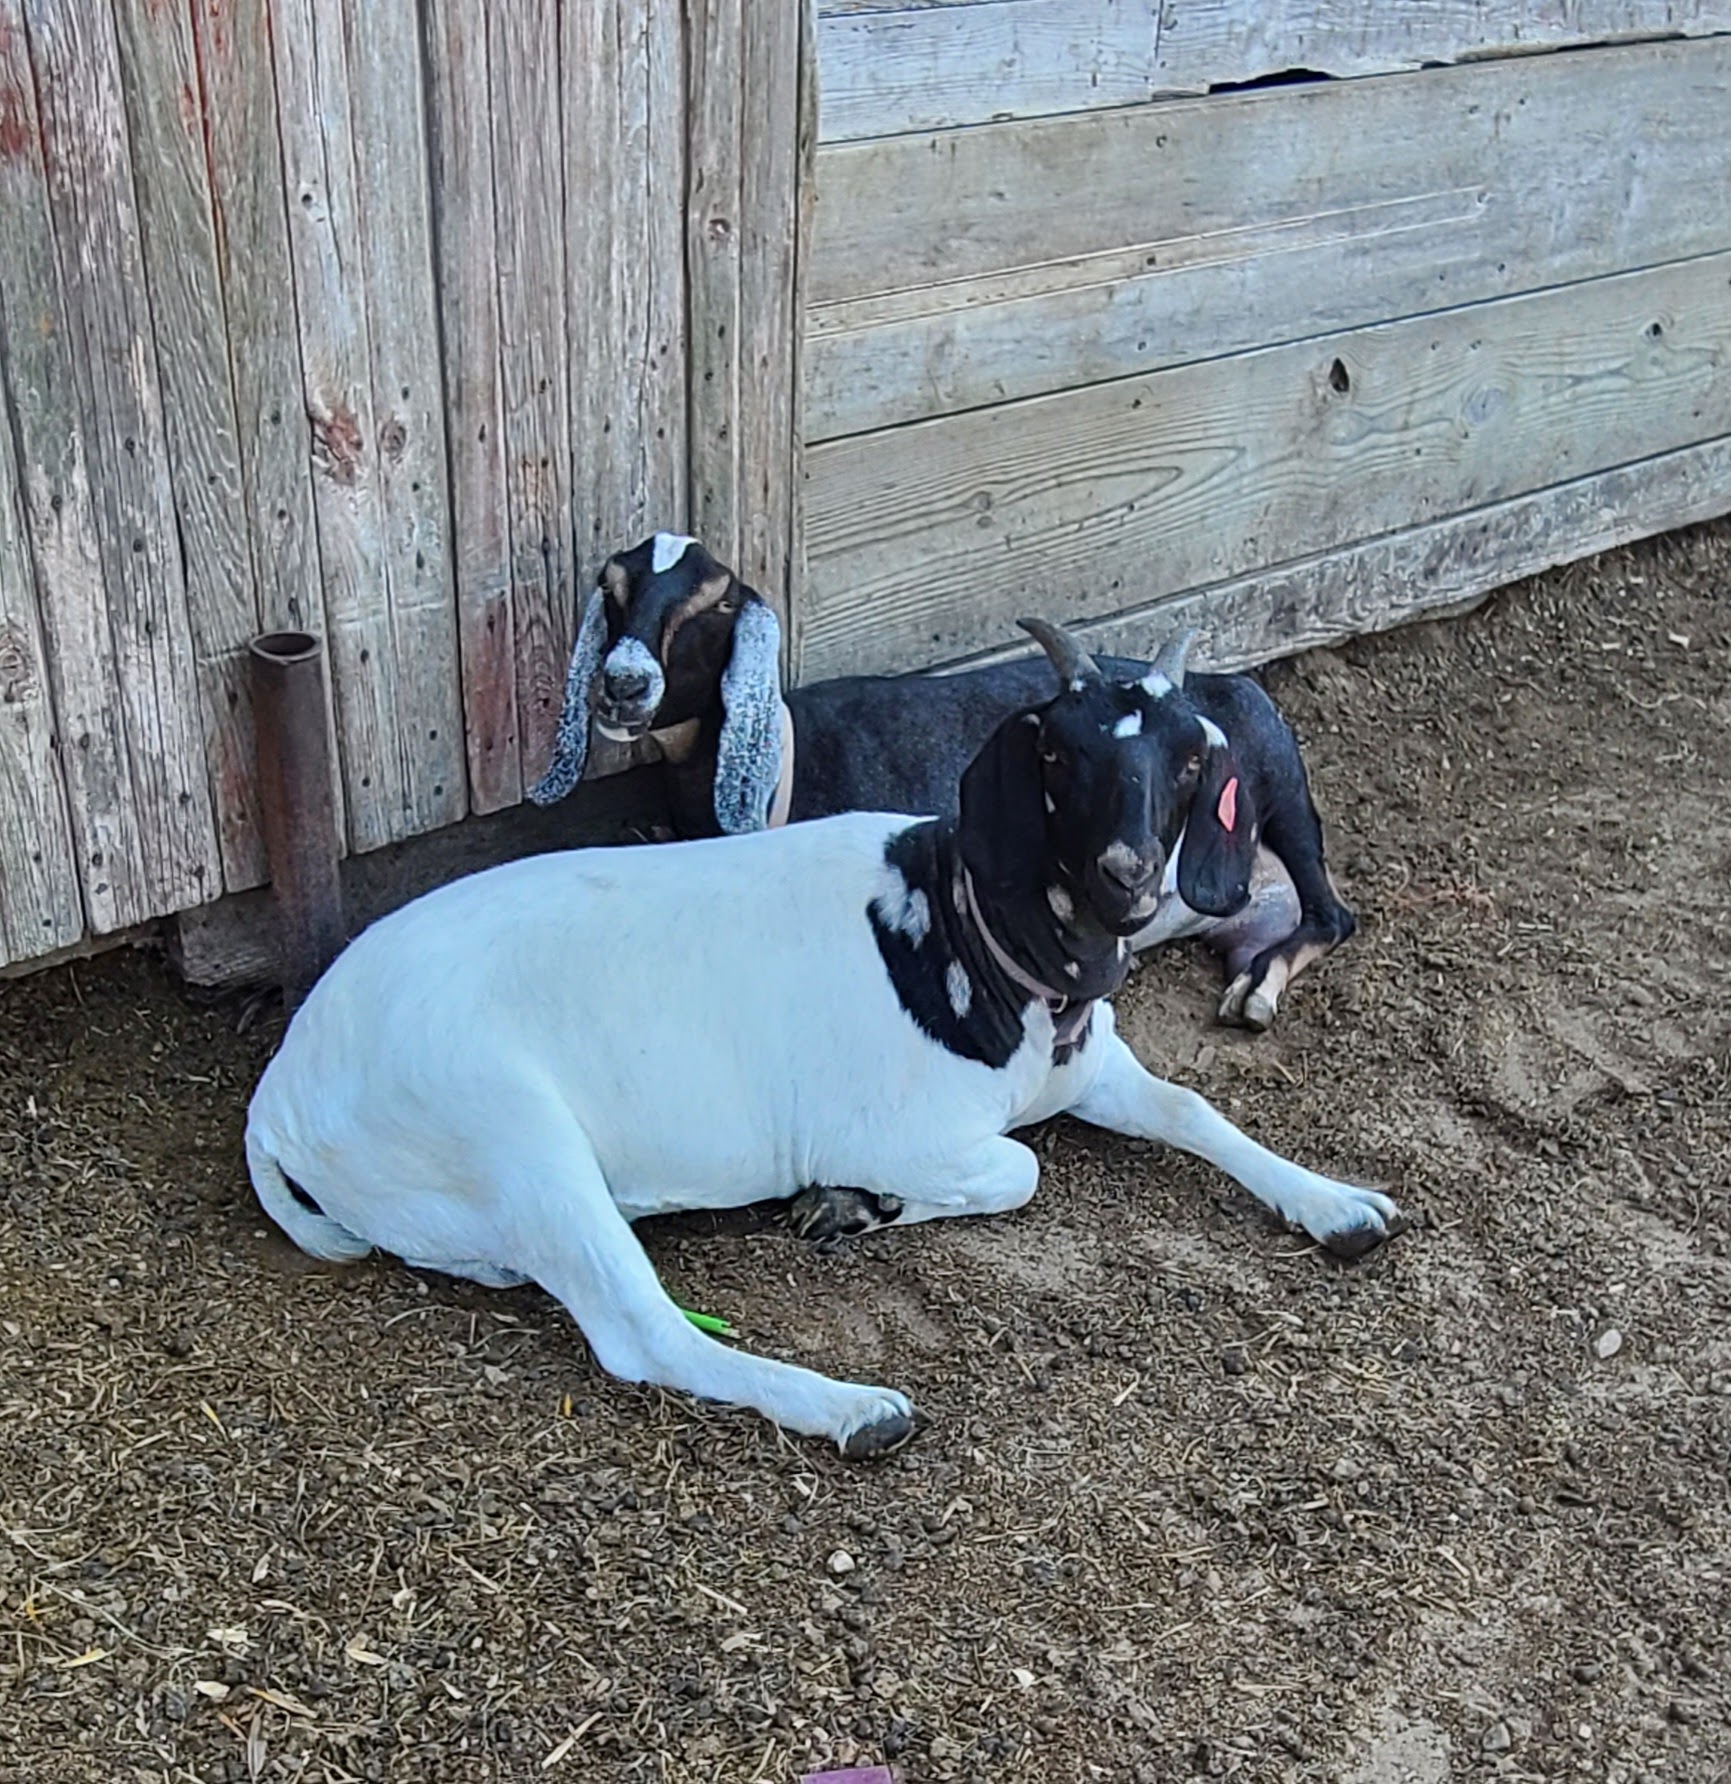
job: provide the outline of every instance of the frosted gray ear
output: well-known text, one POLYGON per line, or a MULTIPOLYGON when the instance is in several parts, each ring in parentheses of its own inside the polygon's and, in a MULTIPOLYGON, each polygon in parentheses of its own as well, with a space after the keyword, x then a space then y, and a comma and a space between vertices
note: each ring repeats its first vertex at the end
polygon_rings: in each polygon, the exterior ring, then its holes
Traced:
POLYGON ((539 806, 551 805, 566 796, 582 777, 588 750, 590 714, 590 688, 600 668, 606 642, 607 626, 603 593, 599 587, 590 593, 583 609, 566 679, 564 705, 558 726, 552 759, 541 780, 529 791, 528 798, 539 806))
POLYGON ((734 834, 766 828, 771 802, 781 774, 781 695, 779 675, 780 627, 774 611, 755 597, 745 602, 734 624, 732 652, 720 686, 725 715, 719 743, 713 798, 716 820, 723 833, 734 834))

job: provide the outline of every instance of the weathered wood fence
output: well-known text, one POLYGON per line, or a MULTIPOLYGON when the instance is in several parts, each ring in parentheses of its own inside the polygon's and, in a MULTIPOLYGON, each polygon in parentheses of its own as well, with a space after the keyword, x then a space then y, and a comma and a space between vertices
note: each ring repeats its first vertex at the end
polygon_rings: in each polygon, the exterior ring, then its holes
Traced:
POLYGON ((958 661, 1010 649, 1018 612, 1068 618, 1099 644, 1143 649, 1180 616, 1202 622, 1207 659, 1236 664, 1377 626, 1604 546, 1731 508, 1731 0, 814 0, 615 0, 0 0, 0 960, 25 959, 256 884, 262 876, 242 650, 262 626, 308 626, 328 637, 341 810, 354 851, 514 804, 544 761, 577 587, 607 552, 663 525, 697 533, 785 607, 790 669, 802 677, 958 661))
POLYGON ((1618 541, 1731 508, 1731 130, 1731 5, 1722 0, 1473 0, 1421 6, 1374 0, 1011 0, 898 7, 879 0, 820 0, 821 120, 816 228, 806 285, 807 578, 799 607, 801 672, 820 676, 994 653, 1026 610, 1077 621, 1100 646, 1143 648, 1182 611, 1204 622, 1211 660, 1240 663, 1364 629, 1618 541))
POLYGON ((611 550, 658 526, 689 525, 781 599, 792 538, 796 215, 801 139, 801 9, 704 0, 0 0, 0 961, 28 958, 259 883, 263 876, 243 651, 260 628, 304 626, 327 636, 340 801, 349 845, 359 851, 515 802, 543 765, 568 653, 573 584, 611 550))

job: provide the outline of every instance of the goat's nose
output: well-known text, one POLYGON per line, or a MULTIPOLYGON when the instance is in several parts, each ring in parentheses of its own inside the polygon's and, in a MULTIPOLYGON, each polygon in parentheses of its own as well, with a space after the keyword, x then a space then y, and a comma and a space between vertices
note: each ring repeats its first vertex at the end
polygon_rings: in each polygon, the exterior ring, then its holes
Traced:
POLYGON ((616 702, 625 703, 640 700, 646 696, 650 687, 650 676, 645 669, 632 666, 609 666, 604 673, 604 688, 609 697, 616 702))
POLYGON ((1163 866, 1161 851, 1157 848, 1148 855, 1143 855, 1123 843, 1114 843, 1099 856, 1099 867, 1104 876, 1125 891, 1133 894, 1142 890, 1159 875, 1163 866))

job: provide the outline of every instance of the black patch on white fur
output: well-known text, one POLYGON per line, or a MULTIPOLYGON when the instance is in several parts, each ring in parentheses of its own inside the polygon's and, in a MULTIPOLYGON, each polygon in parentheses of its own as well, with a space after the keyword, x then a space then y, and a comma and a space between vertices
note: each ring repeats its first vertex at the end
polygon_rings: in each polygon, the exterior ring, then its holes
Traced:
POLYGON ((972 925, 956 913, 952 889, 954 866, 950 851, 943 847, 946 827, 931 821, 909 826, 890 839, 885 851, 886 864, 903 878, 909 890, 923 893, 929 910, 929 925, 919 942, 883 921, 874 902, 867 907, 867 918, 900 1003, 925 1034, 952 1053, 995 1069, 1003 1069, 1023 1042, 1027 994, 1012 989, 985 956, 972 925), (968 974, 972 993, 966 1017, 958 1015, 949 994, 946 973, 954 962, 968 974))

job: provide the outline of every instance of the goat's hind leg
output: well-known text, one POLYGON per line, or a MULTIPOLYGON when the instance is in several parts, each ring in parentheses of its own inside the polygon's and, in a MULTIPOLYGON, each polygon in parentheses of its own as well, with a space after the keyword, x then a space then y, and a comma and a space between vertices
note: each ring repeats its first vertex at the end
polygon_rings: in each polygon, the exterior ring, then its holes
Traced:
POLYGON ((1153 1077, 1115 1035, 1108 1042, 1109 1051, 1091 1087, 1068 1112, 1080 1119, 1131 1136, 1167 1143, 1201 1157, 1225 1171, 1269 1209, 1340 1256, 1359 1256, 1405 1225, 1396 1202, 1376 1191, 1331 1180, 1277 1155, 1246 1136, 1197 1093, 1153 1077))
POLYGON ((938 1218, 1006 1212, 1023 1205, 1035 1192, 1039 1170, 1037 1158, 1024 1144, 1003 1136, 991 1136, 955 1161, 910 1169, 898 1179, 895 1192, 820 1185, 806 1188, 790 1203, 790 1218, 799 1236, 821 1243, 858 1235, 888 1224, 905 1225, 938 1218))
POLYGON ((696 1330, 666 1293, 634 1232, 613 1200, 592 1150, 577 1123, 567 1117, 533 1136, 514 1134, 511 1155, 497 1167, 497 1202, 509 1225, 514 1260, 569 1309, 603 1369, 624 1380, 650 1383, 751 1410, 798 1434, 828 1437, 851 1459, 879 1455, 899 1445, 913 1430, 913 1408, 899 1392, 829 1379, 815 1372, 738 1350, 696 1330))

